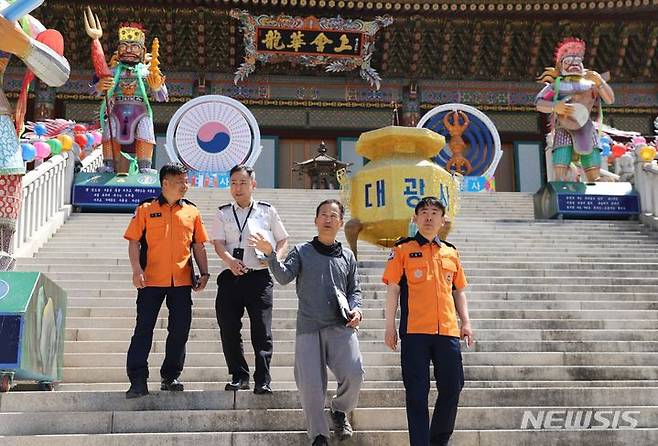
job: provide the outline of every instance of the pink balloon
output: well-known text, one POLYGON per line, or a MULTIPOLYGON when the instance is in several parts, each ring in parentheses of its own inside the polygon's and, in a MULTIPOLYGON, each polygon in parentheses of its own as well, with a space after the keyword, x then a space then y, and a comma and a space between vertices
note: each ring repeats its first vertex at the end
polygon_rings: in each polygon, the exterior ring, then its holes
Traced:
POLYGON ((94 145, 97 146, 101 144, 102 140, 102 136, 101 132, 97 131, 94 131, 93 133, 94 141, 94 145))
POLYGON ((51 153, 51 151, 50 146, 46 143, 42 141, 38 141, 33 144, 36 150, 36 158, 39 159, 44 159, 48 157, 51 153))

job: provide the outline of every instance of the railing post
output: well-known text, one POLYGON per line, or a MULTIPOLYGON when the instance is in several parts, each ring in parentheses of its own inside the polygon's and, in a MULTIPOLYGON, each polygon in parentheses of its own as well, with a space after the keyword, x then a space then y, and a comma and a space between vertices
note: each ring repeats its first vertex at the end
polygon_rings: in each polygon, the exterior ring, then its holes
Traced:
POLYGON ((643 214, 649 212, 647 185, 647 174, 644 169, 644 163, 642 161, 638 160, 635 165, 636 166, 635 173, 635 185, 638 192, 640 196, 641 212, 643 214))
POLYGON ((648 169, 650 181, 648 183, 649 189, 651 189, 652 204, 651 209, 652 214, 654 221, 658 221, 658 163, 654 161, 647 165, 646 169, 648 169))
POLYGON ((66 154, 67 158, 61 181, 62 181, 62 192, 63 190, 62 199, 62 205, 67 204, 67 205, 71 204, 72 198, 72 186, 74 181, 75 169, 75 158, 72 154, 67 152, 66 154))

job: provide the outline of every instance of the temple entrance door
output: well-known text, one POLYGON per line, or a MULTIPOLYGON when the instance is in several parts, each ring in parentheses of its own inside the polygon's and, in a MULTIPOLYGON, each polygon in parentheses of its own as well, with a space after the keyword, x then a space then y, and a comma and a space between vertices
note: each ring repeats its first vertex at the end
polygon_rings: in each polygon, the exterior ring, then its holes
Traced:
POLYGON ((511 192, 515 191, 515 179, 514 156, 514 149, 512 144, 507 143, 503 143, 502 146, 503 155, 497 167, 494 175, 496 180, 496 191, 503 192, 511 192))
POLYGON ((311 185, 310 180, 305 174, 302 178, 297 172, 291 172, 296 162, 300 162, 315 157, 318 153, 318 148, 321 142, 324 141, 327 149, 327 154, 337 158, 337 145, 335 139, 287 139, 281 138, 279 142, 278 173, 278 184, 280 188, 306 189, 310 189, 311 185))

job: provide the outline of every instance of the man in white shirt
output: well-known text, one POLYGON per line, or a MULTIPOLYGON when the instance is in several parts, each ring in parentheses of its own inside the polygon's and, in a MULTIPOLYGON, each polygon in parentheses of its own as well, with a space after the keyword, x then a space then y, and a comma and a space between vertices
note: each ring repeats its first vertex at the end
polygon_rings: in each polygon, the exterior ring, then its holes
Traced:
POLYGON ((253 167, 238 165, 230 170, 230 189, 234 202, 220 206, 213 222, 210 235, 217 253, 226 266, 217 279, 218 289, 215 308, 226 362, 232 379, 224 388, 229 391, 249 390, 249 368, 245 359, 241 334, 242 323, 241 319, 246 309, 250 319, 251 339, 255 355, 254 394, 271 394, 270 362, 273 348, 271 329, 272 322, 273 284, 264 255, 249 246, 249 237, 258 233, 270 240, 277 253, 283 256, 286 249, 288 235, 274 207, 264 201, 256 201, 252 198, 256 183, 253 167))

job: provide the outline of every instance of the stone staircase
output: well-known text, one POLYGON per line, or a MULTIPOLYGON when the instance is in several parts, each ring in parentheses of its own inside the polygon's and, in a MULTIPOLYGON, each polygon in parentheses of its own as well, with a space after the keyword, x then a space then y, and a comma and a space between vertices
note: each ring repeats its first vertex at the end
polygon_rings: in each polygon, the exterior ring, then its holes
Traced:
MULTIPOLYGON (((534 445, 658 445, 658 237, 633 221, 533 221, 531 195, 499 193, 463 196, 461 213, 449 240, 459 248, 470 285, 467 293, 478 344, 463 353, 467 382, 461 400, 453 446, 534 445)), ((152 396, 126 401, 125 357, 134 324, 135 291, 131 285, 126 243, 121 237, 130 216, 115 214, 75 214, 33 258, 20 260, 20 270, 41 270, 67 290, 69 299, 65 354, 65 380, 51 393, 15 392, 0 395, 0 445, 142 445, 307 445, 303 416, 296 394, 292 370, 296 299, 293 285, 275 287, 273 380, 274 396, 256 396, 249 392, 228 393, 222 390, 228 377, 214 314, 215 282, 220 260, 209 246, 212 279, 207 290, 194 296, 194 317, 183 380, 187 390, 180 395, 157 391, 166 333, 166 307, 157 326, 150 360, 152 396)), ((383 343, 385 287, 380 282, 387 251, 362 243, 360 247, 360 269, 366 315, 359 334, 367 376, 358 409, 352 414, 356 436, 342 445, 398 446, 408 444, 399 354, 387 350, 383 343)), ((257 198, 275 203, 295 244, 313 236, 314 208, 321 199, 338 196, 336 192, 300 190, 257 190, 257 198)), ((229 200, 227 191, 191 190, 187 197, 198 204, 209 226, 216 206, 229 200)), ((248 327, 245 323, 245 349, 250 351, 248 327)))

